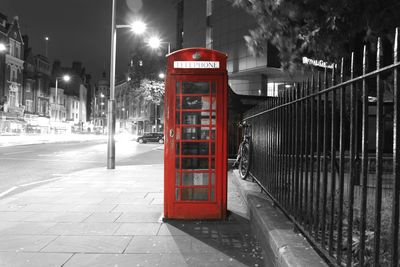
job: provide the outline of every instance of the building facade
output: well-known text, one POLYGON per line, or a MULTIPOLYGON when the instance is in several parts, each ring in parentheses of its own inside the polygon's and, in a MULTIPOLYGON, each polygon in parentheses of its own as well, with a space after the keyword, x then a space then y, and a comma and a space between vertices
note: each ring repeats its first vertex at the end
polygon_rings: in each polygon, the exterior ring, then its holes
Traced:
POLYGON ((133 90, 129 81, 121 81, 116 84, 115 89, 116 111, 116 131, 121 133, 126 132, 137 135, 140 135, 147 132, 162 132, 164 123, 164 109, 163 102, 157 104, 147 98, 145 93, 140 90, 133 90))
POLYGON ((108 104, 110 85, 109 81, 106 77, 106 74, 104 70, 101 77, 94 86, 94 90, 91 102, 92 102, 91 107, 91 114, 90 121, 91 119, 92 130, 97 133, 106 133, 107 125, 107 118, 108 104))
POLYGON ((52 110, 50 114, 50 121, 57 122, 56 127, 60 130, 54 129, 57 133, 59 131, 63 132, 65 131, 80 132, 87 132, 92 130, 91 125, 88 119, 88 113, 90 117, 88 110, 88 88, 90 88, 89 81, 86 79, 91 76, 86 74, 81 62, 75 61, 72 63, 72 67, 62 67, 60 61, 56 60, 53 64, 52 75, 52 79, 56 85, 56 78, 57 80, 57 91, 54 87, 50 89, 51 96, 50 97, 52 110), (64 81, 60 78, 66 75, 70 76, 70 81, 64 81), (62 90, 62 99, 55 99, 61 97, 58 92, 62 90))
POLYGON ((257 26, 256 21, 253 17, 246 13, 244 9, 232 6, 232 2, 225 0, 207 0, 203 1, 193 0, 180 0, 175 2, 177 10, 177 42, 178 48, 197 47, 206 47, 212 49, 218 50, 228 55, 227 67, 229 76, 229 84, 231 89, 236 93, 240 95, 267 96, 277 96, 278 90, 288 86, 292 86, 295 81, 300 81, 302 76, 295 74, 290 75, 282 70, 280 66, 277 50, 272 46, 265 47, 263 56, 254 56, 247 48, 244 36, 249 34, 249 30, 257 26))
POLYGON ((3 71, 0 78, 2 78, 0 90, 1 101, 0 132, 4 132, 19 133, 24 131, 25 127, 24 115, 25 107, 23 100, 24 49, 24 43, 20 29, 18 17, 14 17, 11 23, 9 23, 6 16, 0 14, 0 30, 1 40, 6 47, 6 51, 0 52, 4 55, 1 56, 2 64, 1 70, 3 71))

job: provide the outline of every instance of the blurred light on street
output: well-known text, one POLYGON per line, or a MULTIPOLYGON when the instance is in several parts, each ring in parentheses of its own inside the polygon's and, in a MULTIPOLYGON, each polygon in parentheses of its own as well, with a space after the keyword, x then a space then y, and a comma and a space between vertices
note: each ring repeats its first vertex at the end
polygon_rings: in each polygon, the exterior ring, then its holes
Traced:
POLYGON ((159 73, 159 77, 160 79, 164 79, 165 78, 165 74, 163 73, 159 73))
POLYGON ((0 52, 6 51, 6 49, 7 49, 5 44, 4 43, 0 43, 0 52))

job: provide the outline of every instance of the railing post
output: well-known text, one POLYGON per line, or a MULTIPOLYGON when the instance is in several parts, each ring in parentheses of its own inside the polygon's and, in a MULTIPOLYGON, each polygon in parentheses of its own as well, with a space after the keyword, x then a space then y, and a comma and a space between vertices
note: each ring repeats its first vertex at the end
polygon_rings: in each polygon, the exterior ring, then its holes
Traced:
MULTIPOLYGON (((392 239, 391 240, 391 266, 396 267, 399 262, 399 252, 398 248, 399 240, 399 220, 400 198, 400 134, 399 130, 400 126, 400 99, 399 86, 398 67, 393 69, 394 104, 394 112, 393 123, 394 127, 393 132, 393 180, 394 178, 393 194, 391 232, 392 239)), ((394 49, 394 63, 398 63, 398 59, 399 53, 398 49, 399 35, 399 28, 396 28, 395 36, 394 49)))
MULTIPOLYGON (((383 145, 383 119, 384 121, 383 112, 383 89, 381 85, 381 80, 379 72, 376 76, 377 95, 376 134, 376 171, 375 206, 375 223, 374 246, 374 258, 375 266, 379 266, 380 250, 381 217, 382 195, 382 167, 383 145)), ((381 66, 382 47, 380 38, 378 38, 377 49, 377 70, 379 70, 381 66)))
MULTIPOLYGON (((349 187, 348 202, 349 200, 348 209, 348 217, 347 240, 347 248, 352 247, 353 243, 353 217, 354 195, 355 169, 355 149, 357 141, 355 138, 357 129, 356 127, 357 121, 355 109, 357 108, 356 102, 355 91, 354 83, 351 83, 350 90, 350 106, 351 104, 350 113, 350 139, 349 143, 350 149, 350 172, 349 187)), ((351 55, 350 79, 354 79, 354 51, 351 55)), ((348 248, 347 253, 347 266, 351 267, 352 263, 352 250, 348 248)))
MULTIPOLYGON (((360 262, 360 266, 364 266, 365 248, 365 243, 366 235, 365 237, 366 227, 366 216, 367 194, 368 170, 368 91, 366 83, 366 79, 367 78, 363 77, 362 84, 362 132, 362 195, 361 204, 360 241, 360 256, 359 254, 360 262)), ((367 69, 367 53, 366 46, 364 46, 363 59, 363 76, 365 76, 367 69)))

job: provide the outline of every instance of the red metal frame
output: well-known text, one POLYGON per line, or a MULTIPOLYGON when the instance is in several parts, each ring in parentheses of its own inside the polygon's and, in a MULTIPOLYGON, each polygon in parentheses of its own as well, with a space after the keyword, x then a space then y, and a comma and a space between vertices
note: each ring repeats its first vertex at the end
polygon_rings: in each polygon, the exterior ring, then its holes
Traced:
POLYGON ((165 144, 164 157, 165 161, 164 200, 164 217, 170 219, 225 219, 227 211, 227 100, 227 86, 226 55, 214 50, 199 48, 191 48, 177 51, 167 56, 167 69, 165 99, 165 144), (208 61, 219 62, 219 68, 206 69, 202 68, 191 69, 187 68, 174 68, 174 61, 208 61), (182 82, 209 82, 209 93, 182 94, 182 82), (184 109, 183 102, 184 97, 210 97, 208 109, 184 109), (182 175, 186 173, 201 173, 208 174, 208 180, 206 185, 184 185, 182 175), (182 140, 184 128, 203 128, 208 133, 208 139, 182 140), (183 144, 195 144, 198 143, 208 144, 208 154, 192 155, 182 154, 183 144), (183 117, 184 112, 194 113, 207 113, 204 117, 208 121, 208 125, 198 121, 193 124, 184 124, 183 117), (187 159, 208 160, 208 168, 198 169, 182 169, 182 161, 187 159), (181 200, 186 197, 185 192, 193 192, 199 189, 208 191, 201 196, 208 195, 207 200, 181 200), (179 108, 176 108, 176 100, 180 101, 179 108), (174 130, 174 136, 170 137, 170 130, 174 130), (176 120, 177 111, 179 115, 179 124, 176 120), (213 99, 216 103, 214 108, 213 99), (177 84, 179 90, 177 94, 177 84), (215 92, 212 87, 215 86, 215 92), (176 193, 178 189, 178 198, 176 193))

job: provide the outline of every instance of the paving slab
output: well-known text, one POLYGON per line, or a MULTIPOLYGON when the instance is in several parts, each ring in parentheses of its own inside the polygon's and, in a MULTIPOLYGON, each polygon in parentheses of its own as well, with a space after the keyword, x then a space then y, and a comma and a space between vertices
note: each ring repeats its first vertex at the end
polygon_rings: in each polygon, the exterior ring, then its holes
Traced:
POLYGON ((43 233, 48 229, 54 226, 55 224, 56 223, 38 222, 0 222, 0 241, 2 238, 2 236, 7 235, 38 235, 43 233))
POLYGON ((125 212, 115 221, 118 222, 159 222, 162 217, 163 213, 160 211, 156 212, 150 211, 146 212, 125 212))
POLYGON ((116 266, 121 267, 143 266, 144 267, 165 266, 167 265, 160 265, 161 257, 163 257, 159 254, 103 254, 74 254, 63 267, 85 267, 89 266, 104 267, 116 266))
POLYGON ((53 241, 40 251, 47 252, 51 252, 84 253, 122 253, 125 249, 132 238, 131 236, 60 236, 53 241))
POLYGON ((9 267, 28 267, 26 266, 33 267, 48 267, 61 266, 65 263, 71 258, 73 254, 67 253, 31 253, 21 252, 23 253, 15 252, 0 252, 0 266, 9 267))
POLYGON ((0 242, 0 251, 19 252, 23 252, 27 251, 32 252, 38 252, 44 247, 51 242, 57 238, 57 236, 43 235, 1 235, 0 242))
POLYGON ((94 212, 88 217, 83 221, 86 222, 100 222, 98 223, 107 222, 116 222, 118 219, 124 213, 118 212, 94 212))
POLYGON ((191 245, 191 238, 188 236, 134 236, 131 241, 129 245, 125 251, 125 253, 162 253, 160 254, 169 253, 192 252, 191 245))
POLYGON ((157 235, 161 225, 161 223, 122 223, 121 225, 115 233, 115 235, 131 235, 138 236, 143 235, 147 236, 152 235, 157 235))
POLYGON ((82 222, 92 214, 92 212, 37 212, 32 214, 32 215, 25 218, 24 221, 29 222, 52 222, 56 223, 67 222, 82 222))
POLYGON ((56 235, 83 235, 81 236, 88 235, 112 235, 120 228, 120 224, 112 223, 90 223, 84 222, 86 223, 58 223, 52 227, 46 230, 43 234, 56 235))

